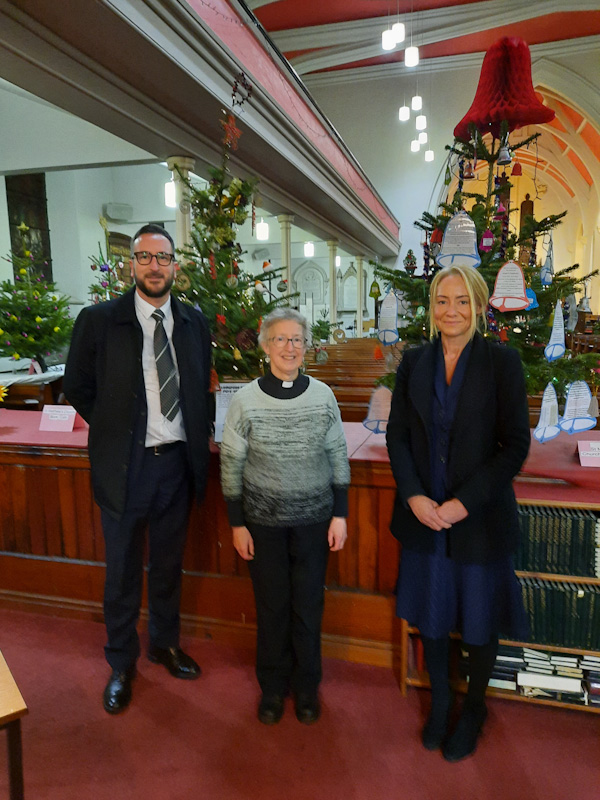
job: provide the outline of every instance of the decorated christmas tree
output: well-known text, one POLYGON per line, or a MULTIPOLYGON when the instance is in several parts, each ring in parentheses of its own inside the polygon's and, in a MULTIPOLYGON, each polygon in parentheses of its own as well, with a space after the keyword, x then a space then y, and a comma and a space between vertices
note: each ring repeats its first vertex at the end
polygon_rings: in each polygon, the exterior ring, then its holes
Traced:
POLYGON ((56 289, 54 284, 46 279, 44 272, 47 265, 40 253, 29 247, 28 233, 29 229, 23 222, 19 227, 20 243, 17 252, 13 251, 5 258, 12 263, 15 283, 7 280, 0 283, 0 355, 7 356, 16 361, 26 358, 35 359, 41 368, 45 370, 45 358, 57 351, 70 340, 73 322, 69 312, 69 298, 61 295, 56 289))
MULTIPOLYGON (((420 343, 428 337, 428 305, 429 283, 438 270, 453 263, 469 264, 480 271, 490 290, 486 335, 517 349, 522 359, 529 394, 541 394, 549 383, 563 399, 568 386, 575 381, 585 380, 597 394, 600 382, 598 354, 576 354, 564 349, 564 334, 560 337, 561 325, 572 330, 577 319, 575 291, 585 291, 585 282, 598 273, 593 271, 583 279, 576 276, 579 265, 573 264, 554 269, 551 232, 562 220, 564 213, 536 219, 533 214, 525 216, 518 227, 510 220, 514 211, 503 204, 511 187, 505 169, 519 149, 530 145, 540 134, 509 142, 509 133, 525 124, 549 121, 554 113, 537 101, 532 85, 528 88, 523 80, 517 81, 519 97, 512 83, 516 72, 528 75, 531 85, 529 50, 522 40, 501 39, 486 55, 476 96, 471 109, 455 129, 455 142, 448 148, 447 186, 455 175, 458 179, 456 193, 441 204, 438 214, 425 213, 415 224, 424 234, 422 275, 414 276, 414 269, 396 270, 376 265, 376 273, 399 300, 401 326, 398 334, 407 343, 420 343), (467 192, 467 181, 482 162, 487 175, 486 192, 467 192), (544 261, 538 258, 537 244, 544 240, 547 248, 544 261), (496 106, 490 107, 489 97, 495 98, 496 106)), ((391 372, 383 382, 392 388, 395 376, 391 372)))
MULTIPOLYGON (((192 229, 189 245, 181 250, 180 269, 175 282, 175 292, 182 299, 201 308, 208 320, 212 335, 214 366, 218 377, 253 378, 262 374, 264 354, 258 345, 258 335, 262 318, 277 305, 288 305, 289 297, 275 297, 263 283, 262 276, 249 274, 242 267, 243 250, 237 240, 237 229, 251 213, 254 222, 254 195, 257 181, 231 177, 228 168, 230 150, 235 149, 241 133, 231 112, 221 121, 224 131, 221 166, 211 170, 208 186, 202 189, 187 180, 187 190, 192 216, 192 229)), ((233 86, 233 105, 242 105, 252 89, 241 75, 233 86)), ((270 278, 277 277, 281 270, 270 270, 270 278)))

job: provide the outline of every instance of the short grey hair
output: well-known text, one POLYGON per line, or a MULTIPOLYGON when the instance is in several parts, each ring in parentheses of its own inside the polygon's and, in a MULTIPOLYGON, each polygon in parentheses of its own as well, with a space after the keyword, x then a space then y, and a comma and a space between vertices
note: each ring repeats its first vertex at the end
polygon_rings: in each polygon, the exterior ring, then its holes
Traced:
POLYGON ((308 324, 306 318, 298 311, 289 307, 278 307, 271 311, 267 316, 263 318, 258 339, 258 342, 261 347, 268 341, 271 327, 276 323, 283 321, 292 321, 298 323, 302 328, 304 341, 308 342, 308 324))

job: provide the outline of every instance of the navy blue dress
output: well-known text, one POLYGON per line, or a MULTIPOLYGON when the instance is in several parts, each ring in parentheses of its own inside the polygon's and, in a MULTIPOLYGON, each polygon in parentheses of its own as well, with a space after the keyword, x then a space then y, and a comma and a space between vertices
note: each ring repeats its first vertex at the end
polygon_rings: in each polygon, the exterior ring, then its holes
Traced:
MULTIPOLYGON (((468 564, 456 562, 448 556, 448 539, 452 529, 438 532, 434 553, 419 552, 403 547, 397 589, 397 615, 418 627, 421 635, 435 639, 444 637, 457 630, 467 644, 485 645, 500 633, 508 638, 527 640, 529 629, 520 586, 514 572, 512 555, 484 564, 468 564)), ((446 384, 443 350, 438 341, 432 400, 433 421, 431 463, 433 500, 441 504, 450 497, 446 487, 450 432, 471 349, 470 342, 460 355, 450 386, 446 384)))

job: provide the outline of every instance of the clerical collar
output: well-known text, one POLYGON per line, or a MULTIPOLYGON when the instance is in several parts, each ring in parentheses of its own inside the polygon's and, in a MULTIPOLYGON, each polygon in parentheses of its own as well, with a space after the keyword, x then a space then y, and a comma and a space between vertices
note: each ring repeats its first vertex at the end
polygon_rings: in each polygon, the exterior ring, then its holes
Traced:
POLYGON ((259 386, 261 390, 273 397, 284 399, 291 399, 303 393, 308 386, 309 382, 308 376, 299 373, 294 381, 283 381, 278 378, 269 371, 259 379, 259 386))

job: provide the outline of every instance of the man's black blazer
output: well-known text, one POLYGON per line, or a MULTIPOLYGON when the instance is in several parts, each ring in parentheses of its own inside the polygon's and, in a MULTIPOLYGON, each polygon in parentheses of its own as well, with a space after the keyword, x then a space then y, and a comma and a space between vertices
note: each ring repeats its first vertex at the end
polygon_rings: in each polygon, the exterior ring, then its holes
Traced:
MULTIPOLYGON (((450 555, 463 563, 485 563, 514 551, 518 543, 519 531, 517 507, 511 482, 526 458, 530 443, 529 417, 523 373, 519 354, 511 348, 493 343, 476 333, 473 341, 451 431, 447 469, 448 496, 458 498, 469 512, 467 519, 453 525, 448 533, 450 555)), ((421 494, 431 497, 432 398, 437 348, 442 345, 439 341, 405 351, 398 369, 386 437, 392 471, 397 485, 397 493, 391 527, 392 534, 406 546, 419 551, 432 551, 437 533, 418 521, 407 504, 408 497, 421 494)))
MULTIPOLYGON (((64 394, 90 426, 88 445, 95 498, 99 505, 116 519, 122 514, 125 506, 128 473, 134 435, 144 440, 146 428, 145 420, 147 415, 142 366, 143 333, 136 316, 134 300, 135 288, 116 299, 84 308, 75 323, 64 379, 64 394)), ((211 343, 208 325, 202 313, 172 297, 171 304, 174 320, 172 341, 177 357, 180 385, 180 401, 187 441, 187 448, 197 499, 203 498, 209 459, 208 442, 210 427, 208 401, 211 361, 211 343)))

